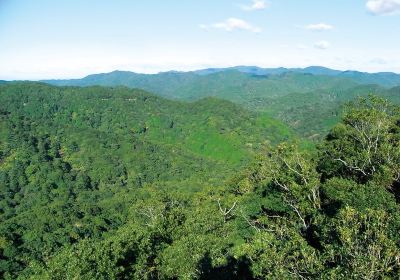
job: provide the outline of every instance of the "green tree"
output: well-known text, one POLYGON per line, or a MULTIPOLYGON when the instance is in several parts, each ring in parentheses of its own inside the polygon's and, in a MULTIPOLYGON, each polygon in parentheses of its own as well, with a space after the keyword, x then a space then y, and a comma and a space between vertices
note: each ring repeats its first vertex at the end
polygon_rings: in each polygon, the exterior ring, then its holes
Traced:
POLYGON ((319 168, 324 178, 339 176, 355 180, 362 183, 372 179, 381 180, 383 185, 387 187, 391 187, 394 181, 399 181, 400 175, 400 159, 399 108, 390 104, 386 100, 372 96, 368 98, 362 98, 348 108, 341 123, 334 128, 328 135, 322 147, 319 168))
POLYGON ((389 227, 391 218, 383 210, 374 210, 368 209, 364 211, 360 212, 350 207, 345 207, 340 212, 337 217, 330 222, 324 237, 329 241, 325 248, 327 262, 334 266, 326 271, 327 278, 336 279, 381 279, 394 278, 398 277, 400 270, 400 250, 394 241, 390 238, 389 227))

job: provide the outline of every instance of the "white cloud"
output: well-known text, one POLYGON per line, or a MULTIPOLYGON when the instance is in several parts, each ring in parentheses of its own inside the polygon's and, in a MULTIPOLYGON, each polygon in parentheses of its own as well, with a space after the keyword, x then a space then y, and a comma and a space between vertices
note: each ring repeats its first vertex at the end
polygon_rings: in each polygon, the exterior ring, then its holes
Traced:
POLYGON ((328 49, 330 47, 330 43, 326 41, 318 41, 320 42, 316 42, 314 45, 315 48, 322 50, 328 49))
POLYGON ((225 20, 225 21, 209 25, 201 24, 199 27, 203 29, 211 29, 209 28, 221 29, 229 32, 237 30, 243 30, 252 32, 257 33, 261 32, 261 28, 260 28, 249 23, 241 19, 235 18, 229 18, 225 20))
POLYGON ((242 10, 247 11, 252 11, 263 10, 267 8, 269 4, 266 1, 262 0, 253 0, 252 4, 250 5, 241 5, 242 10))
POLYGON ((376 15, 389 15, 400 14, 400 0, 368 0, 366 4, 367 9, 371 12, 376 15))
POLYGON ((326 31, 334 29, 334 26, 324 23, 320 23, 316 24, 312 24, 305 26, 305 30, 306 29, 314 31, 326 31))

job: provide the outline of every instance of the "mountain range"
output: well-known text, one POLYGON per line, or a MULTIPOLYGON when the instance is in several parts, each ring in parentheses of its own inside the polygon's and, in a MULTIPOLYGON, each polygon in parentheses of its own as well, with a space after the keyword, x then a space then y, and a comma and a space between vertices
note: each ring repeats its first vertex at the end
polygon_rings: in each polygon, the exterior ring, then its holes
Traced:
POLYGON ((116 83, 135 87, 135 78, 137 79, 144 76, 156 77, 171 77, 171 75, 191 77, 191 74, 205 76, 217 73, 231 71, 236 71, 242 73, 250 74, 256 76, 270 76, 279 75, 291 73, 319 75, 343 78, 349 78, 361 84, 377 84, 386 87, 392 87, 400 85, 400 74, 389 72, 370 73, 351 70, 341 71, 319 66, 312 66, 304 68, 286 68, 282 67, 276 68, 263 68, 255 66, 233 66, 235 67, 221 68, 210 68, 186 72, 175 71, 163 72, 156 74, 143 74, 127 71, 114 71, 109 73, 93 74, 80 79, 64 80, 45 80, 43 81, 57 85, 84 84, 90 85, 92 83, 116 83))
POLYGON ((316 66, 304 68, 262 68, 254 66, 238 66, 227 68, 212 68, 188 72, 181 72, 173 71, 154 74, 142 74, 126 71, 115 71, 108 73, 90 75, 81 79, 61 80, 44 80, 43 82, 59 86, 90 86, 94 85, 107 86, 123 86, 142 89, 166 98, 187 101, 193 101, 208 97, 215 97, 234 102, 250 110, 264 112, 286 123, 301 135, 310 138, 321 138, 340 118, 342 105, 361 95, 376 94, 397 102, 400 83, 400 74, 388 72, 372 73, 353 71, 342 71, 316 66))
POLYGON ((294 279, 347 279, 354 275, 362 279, 397 279, 400 263, 389 260, 400 260, 398 231, 400 224, 399 212, 400 108, 376 97, 355 102, 342 116, 343 104, 372 93, 400 105, 400 86, 365 84, 347 76, 292 72, 263 75, 229 69, 210 73, 164 73, 149 75, 120 72, 91 76, 81 80, 57 81, 62 87, 39 82, 20 81, 0 83, 0 279, 292 279, 296 270, 305 273, 294 279), (362 274, 372 263, 376 265, 375 274, 362 274), (365 239, 370 245, 365 251, 365 239), (391 265, 381 268, 380 263, 391 265))

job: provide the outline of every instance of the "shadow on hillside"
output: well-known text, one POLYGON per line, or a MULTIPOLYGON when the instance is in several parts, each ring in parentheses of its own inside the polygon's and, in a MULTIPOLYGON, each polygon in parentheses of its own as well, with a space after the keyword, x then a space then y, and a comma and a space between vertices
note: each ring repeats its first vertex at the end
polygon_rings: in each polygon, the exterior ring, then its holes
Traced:
POLYGON ((207 254, 200 262, 199 268, 202 273, 200 277, 201 280, 250 280, 255 279, 252 274, 250 270, 250 261, 246 258, 241 258, 237 260, 231 257, 228 258, 228 262, 226 265, 219 267, 213 267, 211 257, 207 254))

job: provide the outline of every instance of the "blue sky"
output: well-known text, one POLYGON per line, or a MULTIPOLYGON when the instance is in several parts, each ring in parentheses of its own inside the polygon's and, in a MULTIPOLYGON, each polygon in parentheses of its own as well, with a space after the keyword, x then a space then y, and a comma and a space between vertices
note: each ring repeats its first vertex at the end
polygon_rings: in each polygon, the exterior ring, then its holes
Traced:
POLYGON ((81 77, 93 73, 106 72, 118 69, 147 73, 172 70, 190 70, 202 68, 241 65, 255 65, 265 67, 304 67, 312 65, 320 65, 338 69, 353 69, 372 72, 383 71, 400 72, 400 0, 181 0, 0 0, 0 79, 33 79, 81 77))

